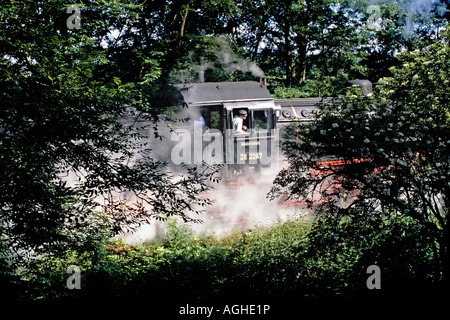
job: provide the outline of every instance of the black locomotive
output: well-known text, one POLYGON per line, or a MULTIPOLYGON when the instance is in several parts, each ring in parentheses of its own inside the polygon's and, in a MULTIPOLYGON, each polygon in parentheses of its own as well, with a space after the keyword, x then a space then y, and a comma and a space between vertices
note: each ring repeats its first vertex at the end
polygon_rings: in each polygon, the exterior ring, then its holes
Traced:
MULTIPOLYGON (((279 151, 279 144, 284 126, 294 123, 299 131, 303 123, 312 121, 312 114, 319 104, 326 103, 330 99, 322 98, 273 99, 264 82, 204 82, 174 85, 183 106, 181 113, 187 120, 172 131, 172 141, 171 160, 176 164, 199 164, 203 163, 224 164, 224 175, 227 181, 232 181, 243 179, 250 180, 260 175, 276 173, 280 162, 279 151)), ((367 93, 371 91, 371 83, 366 80, 358 80, 349 84, 359 84, 367 93)))

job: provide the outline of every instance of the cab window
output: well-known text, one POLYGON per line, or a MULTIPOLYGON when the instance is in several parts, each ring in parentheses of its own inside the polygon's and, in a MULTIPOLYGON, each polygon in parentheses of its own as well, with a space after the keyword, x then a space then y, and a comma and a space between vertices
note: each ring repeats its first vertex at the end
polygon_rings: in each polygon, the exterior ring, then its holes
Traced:
POLYGON ((221 106, 206 106, 200 108, 200 114, 205 124, 205 130, 208 129, 216 129, 221 130, 223 125, 222 122, 223 122, 222 117, 222 110, 221 106))
POLYGON ((260 130, 267 130, 268 128, 268 110, 254 110, 253 113, 253 129, 260 130))

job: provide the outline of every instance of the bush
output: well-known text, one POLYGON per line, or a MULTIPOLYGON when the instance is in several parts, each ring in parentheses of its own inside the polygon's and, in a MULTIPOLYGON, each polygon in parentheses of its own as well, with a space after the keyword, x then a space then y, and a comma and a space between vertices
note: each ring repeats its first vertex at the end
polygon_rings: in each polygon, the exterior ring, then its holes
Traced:
POLYGON ((226 237, 196 237, 189 227, 170 221, 165 241, 130 245, 120 239, 109 242, 94 252, 68 252, 62 257, 44 257, 29 264, 27 274, 22 278, 28 289, 21 293, 23 298, 48 301, 61 300, 97 301, 100 297, 106 301, 115 300, 178 301, 243 301, 267 299, 332 299, 338 297, 371 297, 366 287, 366 270, 369 265, 376 264, 381 268, 383 275, 383 289, 395 288, 400 284, 427 281, 433 276, 432 263, 433 253, 424 240, 426 233, 413 220, 399 217, 373 217, 362 211, 358 218, 350 218, 337 212, 333 215, 319 216, 311 221, 297 220, 282 222, 270 227, 260 227, 245 231, 237 231, 226 237), (67 266, 77 264, 82 270, 81 290, 69 290, 65 287, 67 276, 67 266))
POLYGON ((308 283, 316 284, 316 290, 312 293, 320 297, 339 296, 347 297, 370 298, 379 293, 367 290, 366 283, 367 277, 366 270, 371 265, 376 265, 380 268, 382 275, 382 294, 386 296, 399 292, 406 293, 412 288, 416 294, 426 287, 431 287, 433 278, 433 262, 436 257, 433 251, 431 237, 426 229, 411 218, 396 214, 376 215, 372 212, 362 210, 350 214, 344 211, 356 209, 338 209, 334 212, 328 212, 323 215, 319 214, 308 234, 309 238, 305 257, 308 261, 308 272, 305 276, 310 277, 308 283))

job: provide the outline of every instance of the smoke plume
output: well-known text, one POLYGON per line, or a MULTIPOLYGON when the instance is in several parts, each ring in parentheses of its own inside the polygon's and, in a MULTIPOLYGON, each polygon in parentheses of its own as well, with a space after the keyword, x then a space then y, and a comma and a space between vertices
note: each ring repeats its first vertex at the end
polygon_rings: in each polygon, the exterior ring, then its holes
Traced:
MULTIPOLYGON (((190 68, 199 74, 211 69, 217 68, 219 66, 228 75, 236 71, 239 71, 243 73, 251 73, 256 78, 265 77, 263 70, 254 62, 246 59, 240 56, 234 51, 230 42, 226 36, 216 36, 210 38, 208 50, 213 50, 209 57, 203 56, 201 52, 191 51, 187 56, 187 60, 190 65, 190 68)), ((195 82, 195 79, 189 79, 189 76, 183 74, 180 80, 181 83, 195 82)))
POLYGON ((442 16, 446 10, 446 5, 437 0, 412 0, 410 1, 405 1, 404 6, 406 10, 407 14, 406 21, 402 34, 406 38, 411 36, 414 31, 414 25, 417 18, 427 19, 430 18, 436 14, 442 16))
POLYGON ((224 69, 227 73, 231 73, 236 71, 240 71, 244 73, 248 72, 255 76, 260 78, 265 76, 263 71, 256 63, 240 57, 235 53, 229 43, 226 39, 222 37, 218 37, 218 42, 219 46, 217 51, 217 55, 221 63, 224 67, 224 69))
MULTIPOLYGON (((224 181, 214 186, 214 190, 204 196, 210 198, 214 204, 207 208, 206 212, 198 217, 203 223, 190 223, 189 225, 196 235, 207 235, 224 236, 236 230, 247 230, 259 226, 268 226, 277 222, 297 218, 301 215, 305 215, 309 212, 296 205, 291 205, 287 203, 279 203, 275 200, 271 201, 266 196, 271 186, 272 182, 273 176, 259 177, 254 183, 244 183, 238 186, 229 186, 224 181)), ((163 238, 167 230, 165 222, 155 221, 150 224, 144 226, 136 232, 125 235, 124 239, 128 242, 133 243, 145 241, 150 241, 163 238)))

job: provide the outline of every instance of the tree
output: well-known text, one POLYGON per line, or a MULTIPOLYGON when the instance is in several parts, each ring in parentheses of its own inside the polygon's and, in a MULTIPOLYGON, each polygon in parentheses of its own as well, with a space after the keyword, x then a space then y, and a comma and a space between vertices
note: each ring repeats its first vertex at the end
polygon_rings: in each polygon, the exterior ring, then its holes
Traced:
POLYGON ((431 45, 423 50, 405 51, 399 56, 401 67, 391 69, 392 77, 383 79, 384 87, 374 96, 357 96, 351 93, 319 108, 314 122, 305 126, 300 134, 301 143, 286 141, 283 147, 289 166, 280 172, 271 191, 272 197, 286 193, 292 198, 307 199, 311 204, 320 197, 325 201, 323 214, 336 211, 325 208, 340 206, 340 212, 352 218, 356 212, 364 211, 374 215, 403 215, 414 219, 415 223, 432 237, 438 263, 435 272, 435 279, 449 281, 450 259, 450 234, 448 216, 450 189, 449 183, 450 167, 449 157, 450 137, 450 116, 448 87, 450 76, 450 64, 449 31, 447 30, 431 45))
MULTIPOLYGON (((361 62, 364 58, 364 52, 359 50, 364 40, 363 34, 358 31, 364 23, 358 13, 346 7, 344 1, 257 1, 243 8, 241 13, 237 14, 241 21, 239 44, 247 49, 249 55, 253 61, 257 61, 268 74, 275 76, 282 77, 284 85, 288 87, 303 85, 310 79, 323 82, 329 82, 339 86, 341 78, 355 78, 364 73, 361 62)), ((325 93, 319 89, 314 92, 315 96, 325 93)))
MULTIPOLYGON (((164 163, 152 157, 148 138, 135 123, 136 117, 129 117, 131 111, 148 121, 159 109, 145 115, 136 111, 133 106, 141 107, 143 91, 152 87, 161 72, 157 62, 148 59, 143 61, 146 68, 138 82, 126 82, 127 73, 123 79, 113 73, 114 64, 120 61, 120 52, 111 53, 111 47, 104 43, 109 36, 109 22, 126 23, 138 18, 139 7, 118 0, 107 3, 94 1, 85 7, 81 6, 81 29, 69 29, 66 23, 69 17, 66 1, 55 0, 48 2, 12 3, 3 7, 0 16, 1 63, 0 157, 2 192, 0 196, 0 228, 3 254, 17 262, 26 254, 51 253, 72 247, 89 249, 107 234, 125 232, 153 219, 164 219, 168 216, 177 215, 188 221, 195 220, 188 214, 197 212, 209 202, 196 197, 209 188, 206 183, 211 176, 189 167, 181 175, 170 172, 164 163), (132 194, 136 201, 128 202, 122 197, 125 193, 132 194), (65 183, 72 176, 72 184, 65 183)), ((122 51, 122 59, 126 59, 127 54, 122 51)))
POLYGON ((233 24, 232 18, 237 9, 236 5, 234 0, 216 0, 212 1, 194 0, 166 1, 157 0, 159 1, 141 1, 140 15, 139 20, 134 22, 132 28, 128 29, 128 34, 124 37, 138 40, 133 43, 139 45, 144 52, 151 48, 163 53, 160 58, 160 65, 162 69, 162 78, 167 77, 176 65, 177 62, 188 54, 191 48, 192 37, 208 34, 213 35, 228 33, 232 34, 233 24))
POLYGON ((432 3, 423 3, 422 10, 414 9, 419 1, 407 1, 395 3, 388 1, 380 1, 371 6, 367 1, 362 1, 357 5, 353 6, 353 10, 366 17, 367 23, 367 27, 364 31, 364 36, 366 39, 366 44, 361 48, 368 57, 362 62, 368 73, 368 80, 377 81, 383 77, 390 76, 389 67, 400 65, 396 55, 405 48, 411 49, 418 48, 423 48, 433 42, 436 31, 442 21, 441 15, 434 12, 426 12, 425 8, 428 6, 435 11, 439 6, 438 2, 432 3), (376 26, 370 26, 370 21, 374 21, 378 16, 379 18, 376 26))

